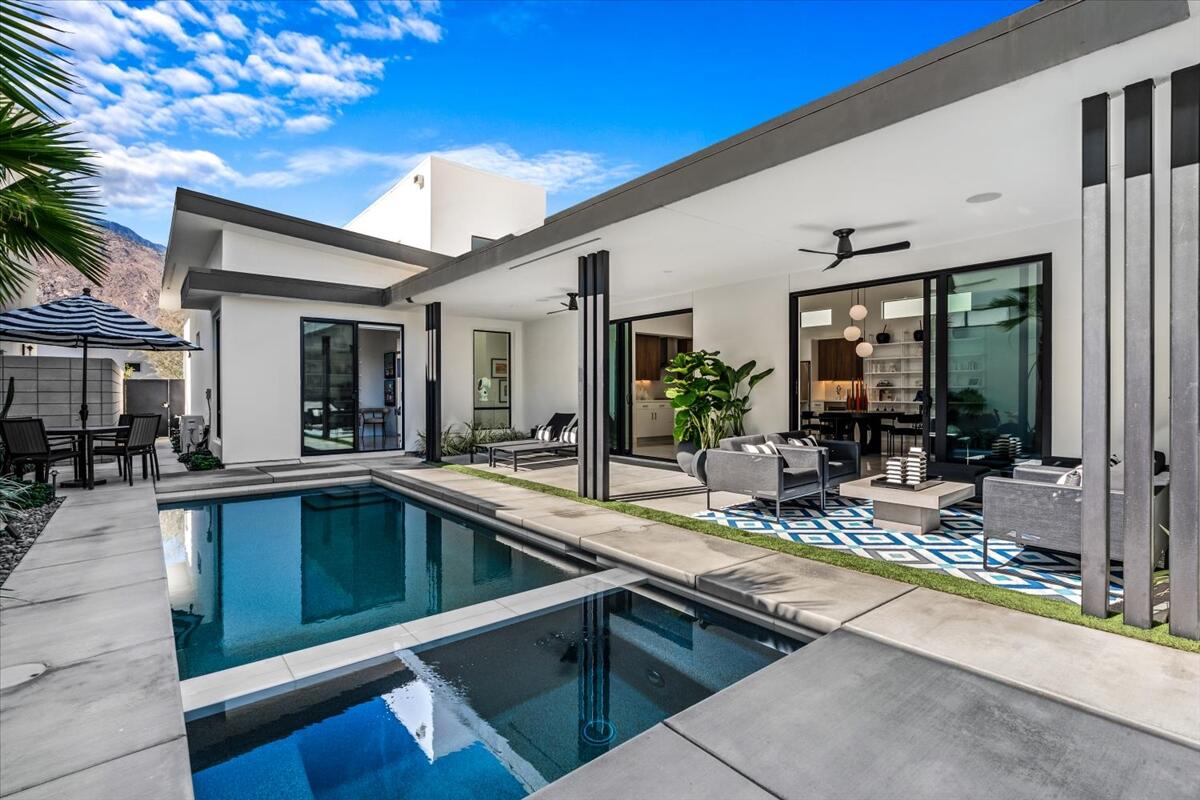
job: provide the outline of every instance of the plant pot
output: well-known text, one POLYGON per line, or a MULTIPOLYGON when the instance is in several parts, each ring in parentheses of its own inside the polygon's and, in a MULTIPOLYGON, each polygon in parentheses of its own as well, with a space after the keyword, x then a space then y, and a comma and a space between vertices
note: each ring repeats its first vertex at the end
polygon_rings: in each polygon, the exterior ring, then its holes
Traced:
POLYGON ((876 343, 881 344, 887 344, 891 342, 892 338, 890 333, 880 331, 875 336, 876 343))
POLYGON ((924 338, 924 333, 922 329, 918 329, 913 332, 913 340, 916 342, 922 342, 924 338))

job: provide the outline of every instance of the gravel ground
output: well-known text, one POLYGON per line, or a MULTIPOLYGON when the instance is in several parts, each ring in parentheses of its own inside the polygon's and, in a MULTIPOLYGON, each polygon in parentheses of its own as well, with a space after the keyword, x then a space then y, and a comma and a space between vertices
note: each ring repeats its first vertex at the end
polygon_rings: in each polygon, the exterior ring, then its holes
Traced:
POLYGON ((10 519, 6 529, 0 532, 0 586, 4 583, 40 534, 63 500, 59 498, 46 505, 39 508, 16 512, 10 519))

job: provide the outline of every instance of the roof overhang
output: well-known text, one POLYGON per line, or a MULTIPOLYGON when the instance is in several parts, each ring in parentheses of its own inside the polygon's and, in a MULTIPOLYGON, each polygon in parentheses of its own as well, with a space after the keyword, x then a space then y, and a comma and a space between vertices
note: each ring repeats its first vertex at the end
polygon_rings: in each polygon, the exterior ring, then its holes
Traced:
MULTIPOLYGON (((549 217, 544 226, 464 255, 393 285, 393 297, 425 302, 440 298, 452 284, 494 270, 501 270, 610 246, 606 236, 618 230, 629 233, 628 226, 644 227, 637 218, 672 209, 686 215, 681 202, 734 183, 959 102, 1190 18, 1188 0, 1149 0, 1137 3, 1114 3, 1095 0, 1048 0, 629 182, 549 217)), ((679 223, 680 238, 691 234, 686 220, 679 223)))
POLYGON ((254 296, 382 307, 389 305, 390 289, 356 286, 313 280, 238 272, 229 270, 190 269, 185 276, 181 292, 181 307, 187 309, 212 309, 219 297, 227 295, 254 296))

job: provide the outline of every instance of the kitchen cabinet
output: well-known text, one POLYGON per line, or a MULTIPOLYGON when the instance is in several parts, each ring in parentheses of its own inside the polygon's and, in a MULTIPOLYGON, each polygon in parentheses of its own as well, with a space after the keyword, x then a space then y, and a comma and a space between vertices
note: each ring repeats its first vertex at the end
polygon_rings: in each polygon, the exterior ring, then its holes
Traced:
POLYGON ((641 401, 635 403, 634 414, 634 435, 636 439, 656 437, 672 436, 674 424, 674 412, 670 405, 669 401, 661 400, 641 401))
POLYGON ((639 334, 635 335, 635 380, 644 381, 657 381, 662 379, 664 367, 680 352, 688 352, 691 348, 691 339, 682 337, 639 334))
POLYGON ((840 338, 816 340, 817 352, 817 381, 844 381, 861 380, 863 376, 863 361, 855 352, 856 343, 840 338))

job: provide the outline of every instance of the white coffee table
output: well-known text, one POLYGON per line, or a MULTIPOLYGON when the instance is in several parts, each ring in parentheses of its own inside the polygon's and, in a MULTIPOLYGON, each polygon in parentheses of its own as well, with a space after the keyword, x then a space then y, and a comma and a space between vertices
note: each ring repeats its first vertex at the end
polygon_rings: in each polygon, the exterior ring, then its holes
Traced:
POLYGON ((974 496, 976 488, 971 484, 944 481, 934 486, 918 491, 872 485, 873 477, 840 484, 838 488, 842 497, 871 500, 873 504, 874 524, 879 528, 908 533, 924 533, 937 529, 940 525, 939 510, 974 496))

